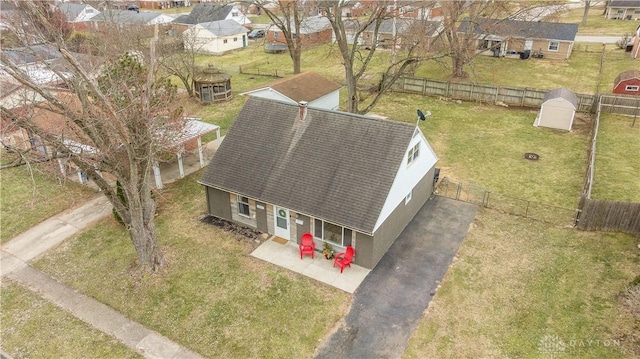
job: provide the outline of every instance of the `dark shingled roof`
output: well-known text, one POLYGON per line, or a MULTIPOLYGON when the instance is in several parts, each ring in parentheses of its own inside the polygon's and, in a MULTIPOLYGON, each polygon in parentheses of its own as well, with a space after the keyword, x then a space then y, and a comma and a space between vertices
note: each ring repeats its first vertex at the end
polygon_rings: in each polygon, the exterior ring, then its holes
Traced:
POLYGON ((328 94, 342 87, 343 86, 322 76, 312 71, 306 72, 283 78, 250 91, 249 92, 269 87, 275 90, 296 102, 305 101, 310 102, 328 94))
POLYGON ((271 100, 250 96, 201 178, 202 184, 286 208, 366 233, 372 233, 393 181, 405 154, 415 129, 415 125, 342 112, 308 108, 306 118, 299 121, 299 106, 271 100))
POLYGON ((185 24, 191 25, 208 22, 225 20, 228 15, 234 7, 232 4, 226 5, 203 3, 199 3, 193 8, 189 14, 185 15, 179 15, 172 23, 185 24))
POLYGON ((566 88, 562 87, 561 88, 557 88, 550 91, 546 93, 543 99, 543 103, 551 99, 562 98, 569 102, 577 109, 579 101, 577 97, 573 92, 566 88))
POLYGON ((634 70, 627 70, 622 72, 618 75, 614 81, 614 88, 618 86, 619 85, 621 81, 623 81, 631 79, 636 78, 640 79, 640 70, 632 69, 634 70))
MULTIPOLYGON (((530 21, 512 20, 484 19, 476 19, 476 25, 473 30, 476 35, 495 35, 507 38, 521 38, 542 39, 566 41, 574 41, 578 30, 578 24, 560 23, 530 21)), ((467 32, 469 24, 469 19, 464 19, 458 28, 458 32, 467 32)))
POLYGON ((640 0, 611 0, 608 5, 608 7, 620 7, 633 8, 640 7, 640 0))

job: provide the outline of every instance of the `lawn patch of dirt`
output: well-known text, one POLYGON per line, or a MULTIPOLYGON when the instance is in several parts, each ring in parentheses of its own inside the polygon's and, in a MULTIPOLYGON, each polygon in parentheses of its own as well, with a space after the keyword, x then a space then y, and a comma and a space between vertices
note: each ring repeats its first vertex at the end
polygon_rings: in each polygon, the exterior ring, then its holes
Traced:
POLYGON ((269 236, 266 234, 237 224, 232 222, 209 215, 206 215, 202 217, 201 216, 200 221, 207 224, 216 226, 226 231, 237 235, 238 240, 244 239, 250 242, 256 246, 262 243, 269 236))

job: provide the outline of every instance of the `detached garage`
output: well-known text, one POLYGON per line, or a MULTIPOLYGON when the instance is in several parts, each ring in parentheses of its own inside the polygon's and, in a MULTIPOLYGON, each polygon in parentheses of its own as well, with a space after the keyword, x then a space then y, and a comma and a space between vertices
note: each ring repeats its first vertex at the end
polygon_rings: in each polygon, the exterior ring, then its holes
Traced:
POLYGON ((578 105, 578 97, 572 92, 565 88, 558 88, 548 92, 544 97, 539 114, 534 123, 534 126, 546 127, 570 131, 578 105))

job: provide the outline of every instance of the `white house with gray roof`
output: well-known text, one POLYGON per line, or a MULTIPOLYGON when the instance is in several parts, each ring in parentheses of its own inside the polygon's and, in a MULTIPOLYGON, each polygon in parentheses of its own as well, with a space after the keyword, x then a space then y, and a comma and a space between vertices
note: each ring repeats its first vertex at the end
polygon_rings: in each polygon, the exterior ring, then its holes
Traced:
POLYGON ((91 20, 94 17, 100 14, 98 10, 89 4, 81 3, 64 2, 59 4, 58 8, 60 12, 64 15, 68 23, 72 24, 81 23, 91 20))
POLYGON ((366 268, 373 268, 402 231, 432 194, 437 157, 419 127, 406 123, 337 111, 308 107, 306 103, 294 104, 250 96, 199 181, 205 187, 208 214, 298 243, 302 234, 308 232, 312 233, 318 249, 326 242, 340 252, 350 245, 355 248, 355 263, 366 268))
POLYGON ((234 20, 229 19, 227 20, 215 21, 193 25, 183 32, 183 36, 186 42, 194 43, 194 52, 208 54, 222 54, 232 50, 247 47, 247 37, 248 29, 239 24, 234 20))

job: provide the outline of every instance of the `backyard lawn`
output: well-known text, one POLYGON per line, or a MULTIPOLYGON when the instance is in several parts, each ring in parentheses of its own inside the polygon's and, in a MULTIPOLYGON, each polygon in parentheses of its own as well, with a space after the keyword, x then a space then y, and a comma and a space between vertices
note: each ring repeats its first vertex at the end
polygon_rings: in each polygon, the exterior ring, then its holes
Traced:
POLYGON ((558 15, 558 21, 566 23, 575 23, 580 24, 578 34, 585 36, 589 35, 604 36, 620 36, 633 33, 638 25, 638 21, 616 20, 608 20, 604 18, 604 6, 593 6, 590 7, 586 25, 581 24, 584 12, 584 8, 573 9, 558 15))
POLYGON ((640 155, 640 118, 636 119, 635 126, 633 117, 618 116, 604 113, 601 117, 597 140, 594 182, 592 193, 592 199, 640 202, 640 155))

